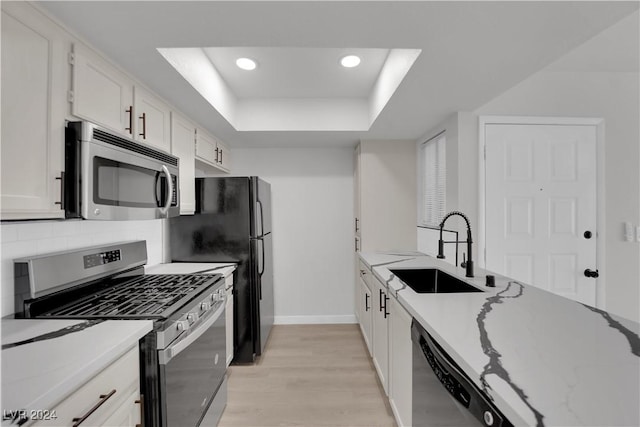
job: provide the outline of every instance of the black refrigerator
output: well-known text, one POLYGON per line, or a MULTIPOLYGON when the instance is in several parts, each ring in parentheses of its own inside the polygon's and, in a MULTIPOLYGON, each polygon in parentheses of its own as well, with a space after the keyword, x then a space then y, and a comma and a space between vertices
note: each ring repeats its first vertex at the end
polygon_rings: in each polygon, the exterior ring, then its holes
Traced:
POLYGON ((252 363, 263 352, 274 320, 273 273, 270 184, 257 177, 213 177, 196 179, 196 215, 169 218, 171 262, 234 262, 238 264, 234 279, 234 364, 252 363))

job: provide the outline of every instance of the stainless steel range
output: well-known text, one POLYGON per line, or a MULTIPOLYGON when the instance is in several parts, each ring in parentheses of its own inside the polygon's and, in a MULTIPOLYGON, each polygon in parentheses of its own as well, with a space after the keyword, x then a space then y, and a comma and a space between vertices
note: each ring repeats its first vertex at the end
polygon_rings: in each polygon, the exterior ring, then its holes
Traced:
POLYGON ((28 318, 109 319, 154 319, 154 330, 140 341, 141 388, 144 396, 145 426, 153 427, 198 426, 216 426, 226 403, 226 368, 225 299, 224 280, 220 274, 145 275, 143 267, 147 260, 145 241, 133 241, 14 260, 16 317, 28 318))

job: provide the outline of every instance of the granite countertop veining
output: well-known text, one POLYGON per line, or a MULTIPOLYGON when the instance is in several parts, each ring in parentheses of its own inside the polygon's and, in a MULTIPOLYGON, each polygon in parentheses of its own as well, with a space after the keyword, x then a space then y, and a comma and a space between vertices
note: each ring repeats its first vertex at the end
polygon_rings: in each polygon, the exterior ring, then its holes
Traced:
POLYGON ((399 302, 434 338, 451 356, 480 389, 484 391, 513 424, 537 426, 640 426, 640 324, 531 286, 521 284, 496 273, 496 288, 484 287, 487 271, 477 268, 475 278, 464 278, 464 270, 434 258, 410 253, 361 253, 360 257, 399 302), (418 294, 409 288, 390 272, 388 268, 425 268, 436 267, 467 281, 486 292, 443 294, 418 294))
MULTIPOLYGON (((20 410, 52 410, 57 404, 135 345, 147 333, 152 330, 153 321, 147 320, 115 320, 109 321, 89 320, 8 319, 2 318, 2 372, 2 410, 6 412, 20 410)), ((6 419, 1 425, 10 425, 11 421, 6 419)))

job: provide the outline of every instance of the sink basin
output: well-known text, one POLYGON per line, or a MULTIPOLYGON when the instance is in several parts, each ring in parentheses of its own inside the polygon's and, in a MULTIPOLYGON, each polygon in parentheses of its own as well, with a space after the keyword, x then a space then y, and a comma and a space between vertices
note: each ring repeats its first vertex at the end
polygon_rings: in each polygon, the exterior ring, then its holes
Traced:
POLYGON ((473 292, 481 292, 483 291, 459 279, 440 270, 431 268, 433 269, 394 269, 390 271, 403 282, 417 293, 450 293, 473 292))

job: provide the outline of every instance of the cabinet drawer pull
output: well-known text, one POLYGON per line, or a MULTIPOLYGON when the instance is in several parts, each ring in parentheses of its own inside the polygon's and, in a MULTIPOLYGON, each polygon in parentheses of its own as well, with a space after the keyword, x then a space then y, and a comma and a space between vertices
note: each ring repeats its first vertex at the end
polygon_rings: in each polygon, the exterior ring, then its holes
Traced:
POLYGON ((365 311, 368 312, 370 307, 369 306, 369 294, 365 293, 365 311))
POLYGON ((143 112, 141 116, 138 118, 142 120, 142 133, 139 133, 139 136, 142 136, 143 139, 146 139, 146 113, 143 112))
POLYGON ((124 111, 129 114, 129 127, 125 128, 125 130, 129 131, 129 134, 132 134, 133 117, 132 113, 133 109, 132 111, 133 106, 130 106, 129 108, 124 111))
POLYGON ((143 427, 144 425, 144 396, 145 395, 141 394, 139 399, 135 400, 135 403, 140 405, 140 423, 137 423, 135 427, 143 427))
POLYGON ((79 418, 74 418, 71 420, 75 423, 71 427, 78 427, 83 422, 90 416, 101 406, 111 397, 116 393, 116 389, 114 389, 107 394, 102 394, 99 396, 100 400, 97 404, 92 407, 86 414, 79 418))

